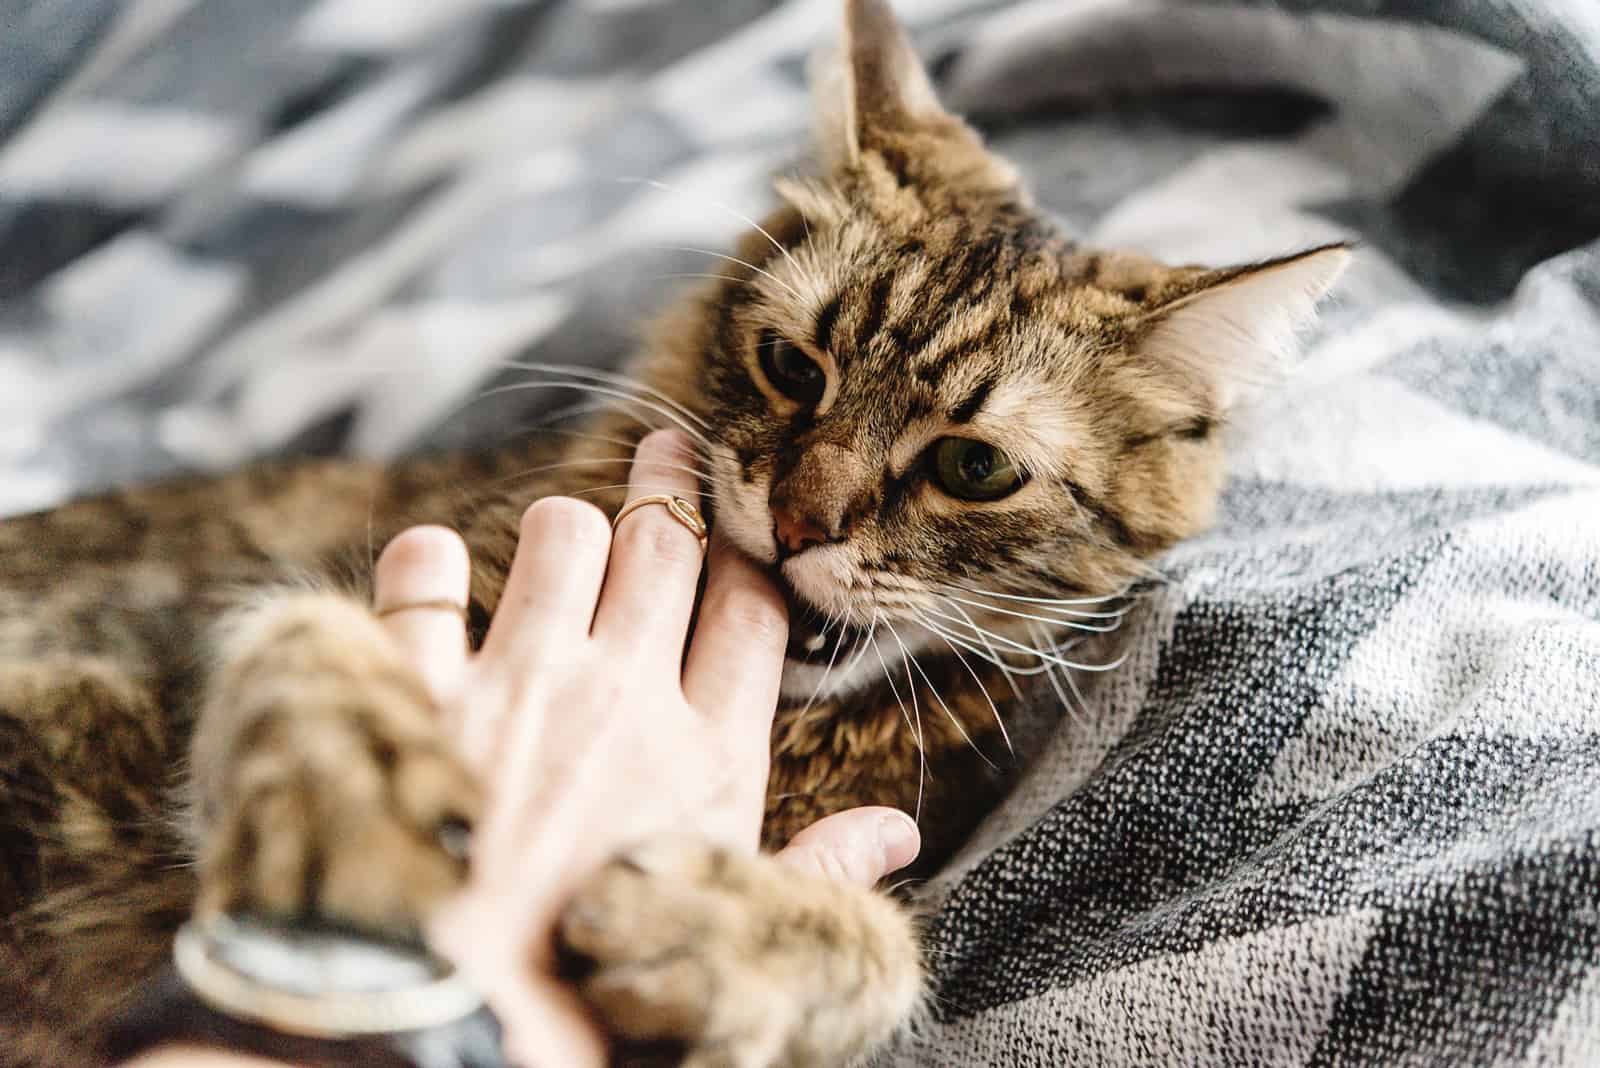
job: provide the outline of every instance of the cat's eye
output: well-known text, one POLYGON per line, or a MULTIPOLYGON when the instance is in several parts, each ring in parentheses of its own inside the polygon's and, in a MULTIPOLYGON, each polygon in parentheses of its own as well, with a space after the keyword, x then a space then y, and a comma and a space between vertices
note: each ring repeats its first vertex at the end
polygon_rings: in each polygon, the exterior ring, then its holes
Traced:
POLYGON ((798 347, 768 330, 763 335, 759 345, 759 356, 761 368, 771 385, 789 399, 804 405, 815 405, 821 398, 826 388, 826 376, 821 366, 798 347))
POLYGON ((982 501, 995 500, 1016 491, 1024 482, 1023 476, 1005 452, 985 442, 969 438, 947 437, 936 442, 932 449, 932 476, 937 485, 948 494, 961 500, 982 501))

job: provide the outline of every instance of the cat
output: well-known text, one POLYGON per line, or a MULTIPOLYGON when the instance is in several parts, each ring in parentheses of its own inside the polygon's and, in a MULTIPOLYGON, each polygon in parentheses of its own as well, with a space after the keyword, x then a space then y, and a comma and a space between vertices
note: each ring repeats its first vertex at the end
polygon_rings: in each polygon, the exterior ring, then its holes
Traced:
MULTIPOLYGON (((1003 725, 1013 680, 1000 666, 1051 668, 1064 638, 1114 625, 1118 596, 1166 549, 1207 525, 1224 477, 1223 426, 1283 369, 1295 336, 1350 258, 1340 245, 1228 269, 1165 266, 1135 253, 1082 249, 1034 208, 1015 171, 939 103, 927 73, 884 0, 845 0, 842 45, 814 75, 820 164, 813 176, 778 180, 779 207, 741 239, 725 276, 671 309, 625 379, 576 369, 548 375, 627 396, 579 433, 391 465, 307 460, 117 492, 0 524, 0 1005, 4 1061, 72 1063, 166 952, 173 929, 194 909, 318 913, 378 930, 409 931, 463 879, 459 837, 479 809, 477 789, 437 732, 428 691, 394 652, 367 606, 369 546, 419 520, 458 528, 473 552, 472 628, 481 636, 503 586, 525 504, 542 494, 580 494, 614 512, 633 443, 661 416, 693 433, 702 452, 706 508, 720 532, 779 579, 790 604, 791 630, 763 836, 770 847, 829 812, 872 802, 919 813, 926 869, 947 857, 1004 794, 1015 768, 1003 725)), ((892 1038, 924 1001, 924 969, 910 912, 887 894, 801 878, 772 862, 680 838, 646 843, 595 874, 563 917, 558 938, 585 965, 579 988, 609 1030, 628 1039, 679 1041, 695 1068, 847 1065, 892 1038)))

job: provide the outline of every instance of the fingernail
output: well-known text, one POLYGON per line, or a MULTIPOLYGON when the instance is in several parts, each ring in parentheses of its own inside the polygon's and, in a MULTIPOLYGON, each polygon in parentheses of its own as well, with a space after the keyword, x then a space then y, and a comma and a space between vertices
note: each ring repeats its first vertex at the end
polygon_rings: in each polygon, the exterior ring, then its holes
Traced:
POLYGON ((886 863, 886 874, 899 870, 913 861, 920 851, 920 832, 914 821, 907 815, 898 811, 892 811, 882 816, 879 822, 878 833, 884 850, 886 863))

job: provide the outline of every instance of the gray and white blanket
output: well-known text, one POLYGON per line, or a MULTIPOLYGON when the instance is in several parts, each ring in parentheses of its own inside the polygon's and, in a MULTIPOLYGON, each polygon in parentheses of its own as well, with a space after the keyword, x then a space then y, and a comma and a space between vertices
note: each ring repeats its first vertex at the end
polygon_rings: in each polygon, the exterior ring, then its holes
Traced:
MULTIPOLYGON (((1031 175, 1042 201, 1089 241, 1220 263, 1342 238, 1360 241, 1360 258, 1286 393, 1237 429, 1235 473, 1217 529, 1168 557, 1118 672, 1079 679, 1083 701, 1040 700, 1049 730, 1023 783, 947 870, 924 887, 938 991, 931 1019, 894 1065, 1600 1064, 1600 5, 1593 0, 1294 0, 1251 2, 900 0, 946 95, 1031 175)), ((507 435, 562 398, 486 389, 514 380, 510 358, 615 364, 639 320, 711 261, 684 248, 717 249, 768 201, 767 179, 798 155, 808 125, 803 56, 837 20, 832 0, 0 0, 0 510, 21 511, 113 483, 295 451, 378 453, 507 435)))

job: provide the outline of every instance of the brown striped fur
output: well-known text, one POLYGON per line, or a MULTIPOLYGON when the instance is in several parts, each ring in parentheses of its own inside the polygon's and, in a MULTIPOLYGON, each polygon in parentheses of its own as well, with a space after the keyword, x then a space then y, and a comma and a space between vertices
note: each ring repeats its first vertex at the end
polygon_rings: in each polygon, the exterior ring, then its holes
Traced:
MULTIPOLYGON (((848 0, 844 48, 817 77, 823 170, 778 184, 785 206, 741 242, 727 276, 668 315, 631 374, 702 422, 708 503, 719 529, 784 580, 802 637, 828 619, 825 639, 878 623, 855 666, 791 663, 775 727, 766 841, 777 844, 820 816, 866 802, 920 810, 927 866, 947 856, 1002 794, 1012 770, 991 701, 1006 709, 1008 680, 978 657, 977 631, 1032 646, 1038 637, 998 596, 1077 598, 1110 595, 1144 573, 1151 557, 1206 524, 1224 471, 1219 429, 1263 382, 1347 256, 1335 248, 1225 271, 1166 267, 1133 254, 1080 250, 1033 210, 1014 173, 939 103, 883 0, 848 0), (1015 494, 982 503, 955 500, 929 479, 927 448, 949 434, 1002 447, 1029 476, 1015 494), (782 338, 821 367, 827 386, 815 405, 795 404, 764 375, 760 346, 782 338), (796 515, 826 543, 786 553, 774 535, 774 507, 796 515), (972 642, 967 665, 926 621, 933 610, 972 642), (970 589, 969 629, 941 598, 970 589)), ((481 454, 425 458, 387 468, 348 463, 273 464, 225 477, 128 490, 0 524, 0 1063, 72 1063, 89 1055, 97 1029, 160 960, 174 926, 194 907, 318 911, 380 928, 409 928, 461 878, 451 832, 470 822, 479 799, 432 726, 430 699, 363 607, 372 546, 415 520, 445 522, 463 531, 474 554, 473 616, 480 634, 504 583, 523 506, 544 493, 583 493, 609 511, 640 423, 618 411, 594 420, 594 437, 518 442, 481 454), (586 463, 537 471, 548 460, 586 463)), ((583 990, 618 1034, 684 1041, 696 1066, 839 1065, 884 1040, 916 1005, 922 975, 910 921, 887 897, 794 876, 685 841, 650 843, 602 872, 566 915, 562 937, 590 963, 583 990)))

